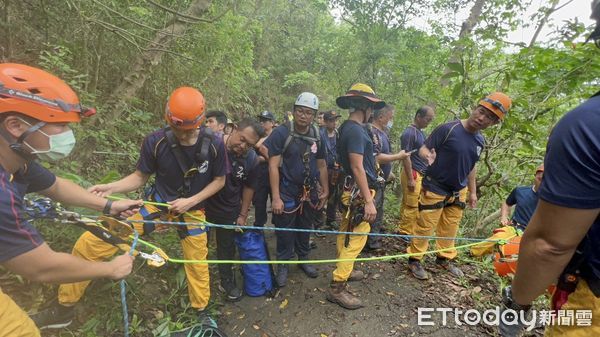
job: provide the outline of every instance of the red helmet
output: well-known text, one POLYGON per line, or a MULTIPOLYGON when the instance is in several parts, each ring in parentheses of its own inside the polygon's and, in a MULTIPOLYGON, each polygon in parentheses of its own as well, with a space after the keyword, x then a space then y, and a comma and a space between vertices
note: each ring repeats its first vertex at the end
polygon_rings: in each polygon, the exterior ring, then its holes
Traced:
POLYGON ((185 130, 197 128, 199 126, 205 121, 205 99, 201 92, 194 88, 188 87, 180 87, 173 91, 167 103, 165 111, 165 118, 168 123, 176 128, 185 130))
POLYGON ((1 63, 0 68, 0 114, 12 112, 16 112, 40 121, 51 123, 60 123, 79 122, 82 116, 92 116, 96 110, 82 107, 76 94, 63 80, 43 70, 25 65, 10 63, 1 63))

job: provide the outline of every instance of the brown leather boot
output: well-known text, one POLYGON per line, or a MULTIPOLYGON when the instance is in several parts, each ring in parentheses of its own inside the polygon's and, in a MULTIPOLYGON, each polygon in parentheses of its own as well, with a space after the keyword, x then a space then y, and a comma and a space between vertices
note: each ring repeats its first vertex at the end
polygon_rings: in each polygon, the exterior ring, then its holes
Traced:
POLYGON ((357 270, 353 269, 348 279, 348 281, 352 282, 353 281, 360 281, 364 279, 365 278, 365 274, 361 270, 357 270))
POLYGON ((361 300, 347 291, 345 282, 332 282, 327 292, 326 297, 329 302, 335 303, 339 305, 344 308, 352 310, 360 308, 363 306, 361 300))

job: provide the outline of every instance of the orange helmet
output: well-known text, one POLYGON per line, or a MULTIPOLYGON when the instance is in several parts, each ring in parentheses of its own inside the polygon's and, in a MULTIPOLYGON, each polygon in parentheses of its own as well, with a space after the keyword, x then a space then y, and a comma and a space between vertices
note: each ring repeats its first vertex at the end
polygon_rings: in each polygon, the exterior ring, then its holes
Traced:
POLYGON ((205 118, 205 99, 201 92, 194 88, 188 87, 180 87, 173 91, 166 105, 165 118, 170 125, 180 129, 187 130, 196 128, 204 122, 205 118))
POLYGON ((509 240, 510 241, 505 244, 499 247, 500 252, 495 254, 494 263, 494 267, 499 276, 506 276, 509 274, 516 274, 518 258, 521 236, 517 236, 509 240))
POLYGON ((20 64, 8 63, 1 63, 0 68, 0 113, 17 112, 43 122, 58 123, 79 122, 82 116, 92 116, 96 110, 82 107, 76 94, 63 80, 43 70, 20 64))
POLYGON ((494 113, 502 121, 508 113, 512 105, 512 101, 510 97, 504 93, 498 92, 494 92, 479 101, 479 105, 483 106, 494 113))

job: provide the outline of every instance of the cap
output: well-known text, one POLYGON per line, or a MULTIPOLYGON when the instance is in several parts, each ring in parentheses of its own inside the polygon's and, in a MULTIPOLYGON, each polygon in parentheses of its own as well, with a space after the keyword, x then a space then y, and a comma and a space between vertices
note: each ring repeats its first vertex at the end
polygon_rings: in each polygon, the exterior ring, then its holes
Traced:
POLYGON ((263 111, 258 117, 261 119, 265 119, 273 121, 275 121, 275 117, 274 116, 271 112, 267 111, 263 111))
POLYGON ((323 116, 324 120, 332 120, 342 117, 335 111, 327 111, 329 112, 325 112, 323 116))

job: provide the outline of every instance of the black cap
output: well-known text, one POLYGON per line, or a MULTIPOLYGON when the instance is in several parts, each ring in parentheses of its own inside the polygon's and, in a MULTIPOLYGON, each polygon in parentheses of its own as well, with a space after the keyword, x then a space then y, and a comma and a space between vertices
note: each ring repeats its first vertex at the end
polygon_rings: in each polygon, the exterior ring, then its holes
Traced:
POLYGON ((335 112, 337 111, 327 111, 323 116, 324 119, 327 120, 333 120, 341 117, 340 115, 335 112))
POLYGON ((263 111, 258 117, 260 118, 258 119, 265 119, 273 121, 275 121, 275 117, 274 116, 271 112, 267 111, 263 111))

